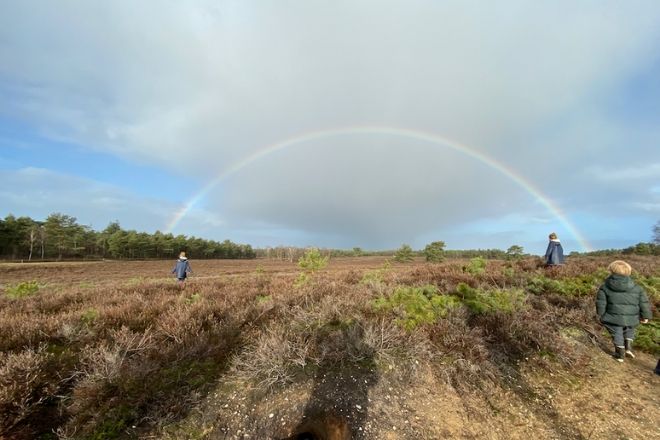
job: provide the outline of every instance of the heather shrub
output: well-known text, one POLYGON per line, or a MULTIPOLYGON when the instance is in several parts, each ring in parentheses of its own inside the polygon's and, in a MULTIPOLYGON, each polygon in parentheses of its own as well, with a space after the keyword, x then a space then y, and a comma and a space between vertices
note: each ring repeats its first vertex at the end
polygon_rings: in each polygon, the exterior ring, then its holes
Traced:
MULTIPOLYGON (((183 292, 172 281, 145 277, 130 285, 100 279, 91 287, 50 271, 59 281, 18 301, 0 294, 0 438, 39 438, 40 434, 55 432, 62 438, 159 438, 157 427, 186 418, 212 387, 248 384, 266 389, 319 377, 325 372, 350 374, 365 367, 381 375, 418 374, 428 369, 458 390, 487 390, 491 386, 526 385, 516 380, 520 363, 528 362, 549 368, 570 368, 569 377, 580 373, 584 354, 591 354, 591 341, 607 341, 594 317, 593 294, 602 281, 605 259, 579 257, 556 273, 536 269, 535 260, 483 261, 483 271, 471 272, 461 261, 368 269, 366 257, 348 271, 322 271, 313 264, 299 269, 309 277, 301 289, 291 288, 296 275, 284 264, 285 272, 271 277, 272 267, 232 271, 232 276, 193 280, 183 292)), ((656 259, 640 258, 631 262, 637 271, 635 278, 658 306, 659 282, 656 259)), ((658 322, 640 326, 635 347, 658 356, 658 322)), ((97 265, 92 267, 115 275, 116 267, 97 265)), ((35 278, 23 272, 11 282, 35 278)), ((81 270, 73 276, 89 276, 81 270)))
POLYGON ((364 339, 364 329, 362 323, 357 320, 349 318, 327 322, 322 326, 316 334, 314 357, 315 364, 327 368, 340 368, 347 365, 352 366, 370 366, 374 365, 374 350, 364 339))
POLYGON ((490 360, 490 351, 483 330, 479 327, 468 327, 468 318, 465 309, 455 309, 444 319, 439 320, 429 327, 428 336, 434 354, 434 371, 448 384, 459 390, 467 390, 484 382, 496 381, 497 369, 490 360))
POLYGON ((512 314, 499 312, 491 313, 478 316, 477 321, 478 325, 483 328, 489 340, 496 348, 497 357, 499 362, 510 363, 533 354, 538 354, 551 360, 556 360, 570 366, 574 364, 576 360, 572 347, 564 342, 551 314, 542 314, 532 309, 526 309, 512 314))
POLYGON ((382 368, 392 369, 396 367, 407 369, 416 366, 419 362, 428 361, 432 358, 432 348, 429 340, 423 332, 415 332, 407 331, 401 326, 384 317, 377 320, 370 320, 364 323, 362 338, 364 344, 372 349, 374 363, 382 368))
POLYGON ((296 376, 301 373, 310 361, 312 342, 301 333, 292 331, 283 326, 274 326, 261 333, 255 341, 246 345, 232 360, 230 371, 235 379, 252 383, 262 388, 266 389, 276 386, 282 386, 293 382, 296 376))
POLYGON ((18 299, 34 295, 39 291, 40 287, 37 281, 24 281, 26 282, 21 282, 14 285, 10 285, 5 287, 5 292, 6 296, 12 299, 18 299))
POLYGON ((255 280, 257 289, 261 295, 265 295, 269 288, 271 284, 271 278, 265 271, 263 267, 260 264, 255 271, 255 280))
POLYGON ((18 353, 6 353, 0 352, 0 436, 10 428, 28 417, 37 410, 40 404, 55 395, 58 385, 57 380, 52 373, 50 365, 53 355, 47 352, 44 344, 35 349, 28 349, 18 353))

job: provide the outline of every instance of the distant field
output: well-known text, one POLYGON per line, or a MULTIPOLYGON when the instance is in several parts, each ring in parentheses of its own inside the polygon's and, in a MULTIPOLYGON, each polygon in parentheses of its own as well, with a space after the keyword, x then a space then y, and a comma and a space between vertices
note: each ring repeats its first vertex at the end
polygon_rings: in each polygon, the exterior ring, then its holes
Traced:
MULTIPOLYGON (((660 339, 658 320, 643 328, 637 341, 638 357, 621 365, 609 357, 610 341, 594 318, 594 294, 612 258, 572 258, 564 268, 544 269, 535 258, 516 260, 450 260, 436 265, 421 261, 393 264, 383 257, 333 258, 325 268, 304 274, 296 263, 268 260, 191 260, 194 273, 182 291, 170 274, 174 261, 125 261, 0 264, 0 438, 23 439, 201 438, 216 439, 278 439, 597 438, 642 438, 657 430, 660 418, 659 379, 652 373, 660 339), (620 417, 621 402, 635 409, 635 417, 620 417)), ((645 287, 656 309, 660 304, 660 257, 626 257, 636 270, 635 279, 645 287)))
MULTIPOLYGON (((0 284, 34 280, 45 282, 61 283, 87 281, 119 281, 134 278, 157 279, 172 277, 170 273, 174 265, 174 261, 165 260, 155 261, 108 261, 79 262, 19 263, 0 263, 0 284)), ((299 270, 296 262, 261 259, 241 260, 190 260, 194 272, 190 279, 201 279, 226 275, 250 273, 259 269, 269 273, 293 273, 299 270)), ((338 258, 330 260, 327 271, 335 271, 355 270, 380 267, 387 259, 383 257, 360 257, 358 258, 338 258)))

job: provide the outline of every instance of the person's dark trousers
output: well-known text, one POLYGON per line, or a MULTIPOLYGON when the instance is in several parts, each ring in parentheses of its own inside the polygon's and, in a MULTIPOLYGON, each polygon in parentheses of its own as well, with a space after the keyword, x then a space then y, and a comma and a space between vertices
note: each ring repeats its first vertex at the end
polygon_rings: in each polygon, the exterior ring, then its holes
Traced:
POLYGON ((628 326, 619 326, 612 324, 607 323, 603 323, 603 324, 612 337, 614 345, 617 347, 625 347, 625 340, 634 340, 635 335, 636 331, 636 327, 628 326))

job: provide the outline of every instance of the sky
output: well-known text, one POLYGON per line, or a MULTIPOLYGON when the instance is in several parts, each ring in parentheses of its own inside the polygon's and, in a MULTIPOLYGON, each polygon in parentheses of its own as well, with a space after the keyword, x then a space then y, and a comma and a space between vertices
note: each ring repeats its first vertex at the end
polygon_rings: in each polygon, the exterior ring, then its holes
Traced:
POLYGON ((41 219, 56 211, 70 215, 98 230, 117 219, 124 229, 168 232, 263 246, 291 245, 341 248, 392 249, 406 242, 416 248, 441 239, 449 249, 523 247, 527 253, 543 254, 549 232, 557 232, 566 252, 623 247, 651 239, 653 225, 660 219, 660 2, 650 1, 356 1, 150 1, 41 1, 0 2, 0 216, 11 214, 41 219))

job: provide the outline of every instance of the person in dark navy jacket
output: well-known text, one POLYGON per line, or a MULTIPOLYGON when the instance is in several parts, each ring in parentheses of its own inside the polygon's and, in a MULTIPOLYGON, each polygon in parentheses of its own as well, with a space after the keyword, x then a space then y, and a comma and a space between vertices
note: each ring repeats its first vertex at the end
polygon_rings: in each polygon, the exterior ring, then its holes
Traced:
POLYGON ((176 263, 171 273, 175 274, 176 277, 181 288, 185 287, 185 281, 189 273, 193 273, 189 262, 186 256, 185 252, 181 252, 179 258, 176 263))
POLYGON ((562 246, 558 238, 556 233, 552 232, 549 236, 549 243, 545 255, 545 262, 546 266, 553 266, 560 265, 564 264, 564 255, 562 246))

